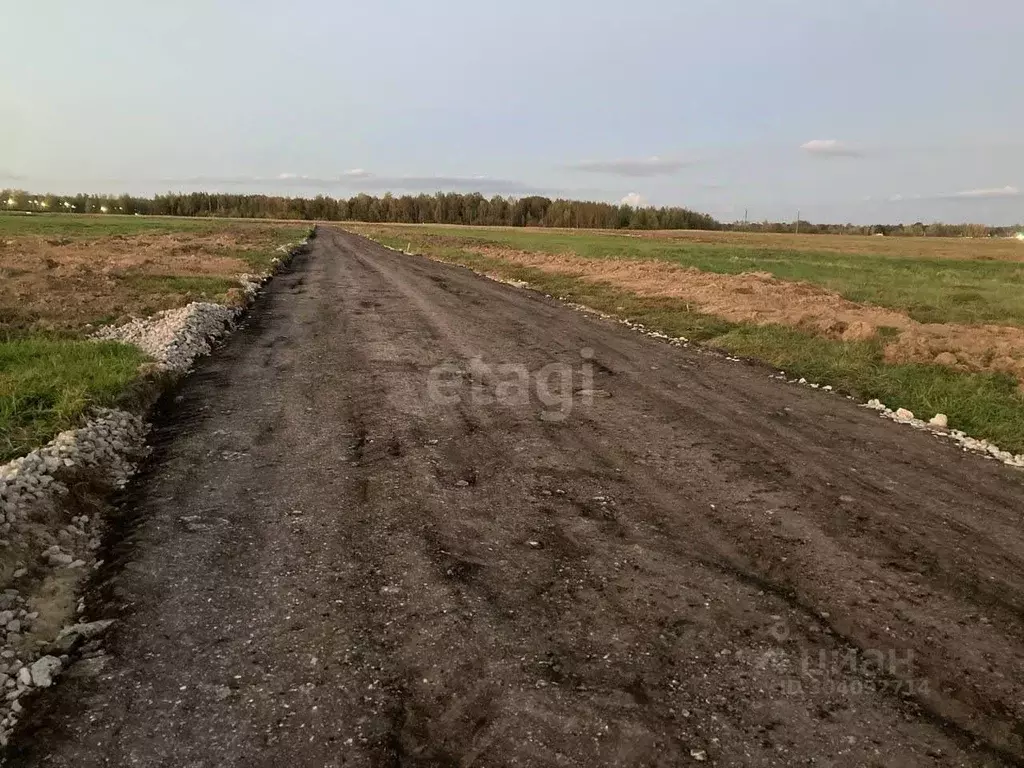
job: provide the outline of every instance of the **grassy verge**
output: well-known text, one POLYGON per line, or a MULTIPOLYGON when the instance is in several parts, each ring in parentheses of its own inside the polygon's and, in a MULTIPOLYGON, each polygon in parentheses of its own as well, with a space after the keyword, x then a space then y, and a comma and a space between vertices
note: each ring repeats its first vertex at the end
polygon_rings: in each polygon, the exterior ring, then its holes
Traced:
POLYGON ((1024 452, 1024 400, 1012 375, 996 373, 964 373, 939 365, 915 364, 891 364, 884 361, 882 341, 843 342, 826 339, 781 326, 756 326, 742 325, 713 340, 713 344, 738 355, 768 362, 790 375, 833 386, 864 399, 877 398, 891 407, 903 407, 926 419, 937 413, 948 414, 952 426, 976 437, 984 437, 1015 453, 1024 452))
MULTIPOLYGON (((938 365, 886 363, 883 356, 884 338, 863 342, 834 341, 791 328, 732 323, 694 310, 681 300, 642 297, 607 284, 588 282, 577 276, 555 275, 475 253, 447 242, 435 243, 419 238, 413 249, 436 258, 508 279, 526 281, 539 290, 569 299, 612 315, 630 319, 673 336, 683 336, 735 354, 767 363, 794 377, 803 377, 864 399, 878 398, 892 407, 905 407, 926 418, 937 413, 948 414, 952 426, 975 436, 992 440, 1013 453, 1024 452, 1024 400, 1013 377, 1001 374, 963 373, 938 365)), ((373 238, 392 247, 405 248, 410 241, 408 233, 377 233, 373 238)))
POLYGON ((115 405, 138 377, 139 366, 145 361, 144 354, 133 346, 112 342, 95 342, 72 339, 28 337, 18 339, 0 340, 0 462, 16 457, 44 443, 59 431, 77 426, 89 408, 115 405))
POLYGON ((607 233, 470 228, 394 227, 364 225, 353 228, 374 238, 388 238, 399 248, 411 243, 416 251, 442 243, 459 249, 486 246, 553 254, 574 254, 583 258, 657 260, 722 274, 762 271, 786 281, 803 281, 829 289, 854 302, 900 310, 919 322, 979 324, 983 323, 1024 325, 1024 263, 973 258, 966 245, 963 259, 836 252, 735 244, 633 237, 607 233))

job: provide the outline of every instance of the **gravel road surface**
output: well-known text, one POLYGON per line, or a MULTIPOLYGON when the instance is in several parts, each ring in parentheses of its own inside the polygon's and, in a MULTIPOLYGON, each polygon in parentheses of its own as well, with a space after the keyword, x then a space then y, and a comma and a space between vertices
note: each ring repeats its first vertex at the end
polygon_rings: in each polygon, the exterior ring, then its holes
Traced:
POLYGON ((95 618, 118 617, 108 636, 109 663, 73 671, 32 703, 33 714, 15 735, 8 764, 42 766, 631 766, 726 765, 910 766, 1023 764, 1024 750, 1024 474, 893 423, 840 397, 771 380, 769 370, 661 342, 458 268, 396 253, 339 230, 322 228, 310 251, 274 282, 241 330, 187 381, 160 420, 153 459, 121 507, 123 520, 94 589, 95 618))

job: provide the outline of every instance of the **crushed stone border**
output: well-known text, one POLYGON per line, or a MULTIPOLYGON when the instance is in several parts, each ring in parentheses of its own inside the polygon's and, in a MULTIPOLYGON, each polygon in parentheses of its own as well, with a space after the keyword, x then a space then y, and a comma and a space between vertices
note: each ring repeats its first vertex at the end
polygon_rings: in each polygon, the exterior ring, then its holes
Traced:
MULTIPOLYGON (((149 451, 146 441, 150 428, 143 415, 117 409, 96 409, 81 428, 64 431, 45 445, 0 466, 0 546, 17 557, 12 572, 0 574, 6 583, 0 595, 0 747, 6 747, 25 707, 20 700, 36 690, 48 687, 73 663, 86 666, 88 675, 99 673, 106 661, 101 636, 114 620, 67 624, 53 637, 38 638, 28 634, 41 619, 25 594, 38 580, 76 578, 80 589, 85 576, 103 564, 97 558, 106 524, 101 514, 74 514, 78 487, 88 486, 92 497, 104 498, 125 487, 149 451)), ((212 352, 217 342, 234 330, 263 287, 281 267, 306 248, 317 232, 314 225, 311 234, 300 242, 279 247, 268 274, 239 276, 245 306, 231 307, 201 301, 96 332, 93 340, 114 340, 135 345, 155 361, 150 366, 169 374, 168 384, 186 376, 197 359, 212 352)), ((85 614, 86 603, 78 595, 76 616, 85 614)))

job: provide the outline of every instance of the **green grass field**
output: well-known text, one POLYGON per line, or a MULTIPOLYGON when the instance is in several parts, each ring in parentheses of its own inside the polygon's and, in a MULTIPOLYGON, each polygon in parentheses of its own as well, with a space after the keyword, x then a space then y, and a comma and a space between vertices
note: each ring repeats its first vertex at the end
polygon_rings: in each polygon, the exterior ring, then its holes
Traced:
POLYGON ((0 212, 0 237, 28 235, 51 236, 59 238, 95 238, 151 234, 208 234, 220 232, 232 225, 252 227, 265 226, 269 222, 257 221, 242 221, 208 218, 162 217, 131 216, 112 214, 96 214, 24 213, 0 212))
POLYGON ((766 362, 793 377, 804 377, 865 399, 878 398, 892 407, 905 407, 926 418, 940 412, 949 415, 951 426, 994 441, 1014 453, 1024 452, 1024 398, 1014 376, 998 373, 967 373, 932 364, 891 364, 883 359, 885 336, 862 342, 836 341, 790 327, 735 323, 694 310, 682 300, 639 296, 612 286, 515 264, 472 251, 480 243, 544 253, 571 253, 590 258, 659 259, 716 272, 768 271, 785 280, 804 280, 836 290, 849 298, 904 310, 934 322, 1024 322, 1024 265, 1012 262, 970 261, 776 250, 742 247, 669 243, 611 234, 357 225, 348 227, 392 247, 405 248, 480 271, 530 283, 535 288, 617 316, 626 317, 674 336, 683 336, 747 358, 766 362))

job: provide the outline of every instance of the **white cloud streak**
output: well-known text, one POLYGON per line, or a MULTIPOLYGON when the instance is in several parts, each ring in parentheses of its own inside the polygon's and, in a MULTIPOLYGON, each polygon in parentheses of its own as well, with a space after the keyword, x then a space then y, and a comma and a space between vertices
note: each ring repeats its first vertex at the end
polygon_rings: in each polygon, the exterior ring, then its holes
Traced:
POLYGON ((862 155, 861 151, 847 144, 836 139, 813 139, 801 145, 800 149, 812 155, 823 157, 858 157, 862 155))
POLYGON ((1000 188, 984 188, 961 191, 944 197, 958 199, 992 199, 1013 198, 1021 196, 1019 188, 1008 185, 1000 188))
POLYGON ((888 202, 931 201, 978 201, 1012 199, 1022 196, 1021 190, 1014 186, 1008 185, 1003 187, 970 189, 957 192, 925 195, 919 194, 895 194, 888 198, 888 202))

